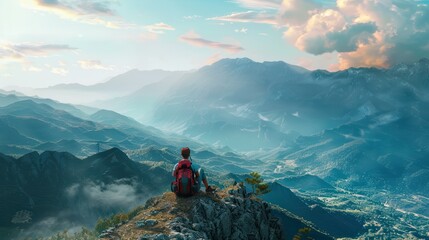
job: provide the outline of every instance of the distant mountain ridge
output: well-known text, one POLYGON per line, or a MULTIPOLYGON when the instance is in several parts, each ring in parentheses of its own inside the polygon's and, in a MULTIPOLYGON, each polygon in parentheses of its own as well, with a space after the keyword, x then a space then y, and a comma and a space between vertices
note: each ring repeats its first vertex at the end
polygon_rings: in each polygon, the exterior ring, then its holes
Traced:
POLYGON ((35 90, 24 92, 28 95, 36 95, 59 100, 63 102, 77 103, 86 105, 91 102, 106 99, 127 95, 147 85, 163 81, 172 81, 182 76, 185 72, 175 71, 154 70, 144 71, 134 69, 116 76, 104 82, 91 85, 73 84, 60 84, 45 88, 33 89, 35 90), (85 98, 75 98, 83 93, 85 94, 85 98))
MULTIPOLYGON (((258 63, 248 59, 225 59, 185 75, 180 79, 169 84, 154 84, 142 88, 131 95, 105 102, 105 106, 161 129, 177 132, 199 141, 220 146, 227 146, 237 151, 246 152, 248 156, 256 156, 263 164, 253 162, 246 166, 240 164, 231 167, 224 162, 216 164, 222 169, 233 169, 238 172, 245 173, 256 165, 266 176, 285 177, 289 171, 318 176, 331 185, 353 191, 357 189, 378 197, 374 192, 385 190, 397 194, 417 194, 427 197, 429 167, 426 160, 429 156, 427 131, 429 119, 429 60, 422 59, 413 63, 399 64, 386 69, 368 68, 352 68, 336 72, 330 72, 322 70, 308 71, 280 62, 268 62, 258 63)), ((419 214, 427 214, 423 207, 416 207, 419 214)))
MULTIPOLYGON (((26 177, 4 175, 7 183, 3 191, 9 191, 9 181, 35 182, 34 193, 41 193, 33 199, 31 190, 14 189, 19 206, 31 206, 36 199, 59 199, 60 193, 49 191, 41 186, 40 179, 56 182, 52 186, 63 183, 57 175, 49 175, 47 169, 62 173, 65 164, 70 171, 65 178, 73 182, 67 189, 67 204, 85 202, 78 195, 90 192, 101 194, 105 198, 97 198, 109 210, 123 207, 114 196, 136 196, 134 179, 139 179, 141 166, 152 173, 170 177, 172 165, 180 158, 180 147, 190 146, 195 163, 202 165, 207 171, 211 183, 223 186, 225 178, 234 181, 243 181, 243 176, 253 171, 260 172, 270 184, 272 191, 263 198, 313 222, 316 226, 336 237, 357 237, 366 230, 368 236, 420 237, 426 234, 429 198, 428 132, 429 122, 429 59, 422 59, 414 63, 397 65, 388 69, 356 68, 335 72, 321 70, 311 71, 282 62, 257 62, 245 59, 226 59, 192 72, 183 73, 132 90, 132 94, 97 103, 97 107, 107 108, 111 110, 77 107, 45 99, 34 99, 29 97, 0 94, 0 152, 15 156, 0 155, 0 159, 9 170, 1 173, 24 172, 26 177), (83 183, 75 181, 76 174, 88 175, 83 183), (43 151, 47 150, 66 151, 83 157, 79 159, 70 154, 43 151), (141 122, 176 133, 170 134, 142 124, 141 122), (132 162, 122 151, 126 152, 130 158, 143 164, 132 162), (67 165, 78 160, 83 163, 67 165), (113 145, 118 148, 107 152, 113 145)), ((51 200, 47 200, 39 212, 50 211, 51 200)), ((120 198, 129 206, 137 197, 132 197, 130 201, 120 198)), ((91 205, 94 209, 99 210, 98 205, 91 205)), ((54 208, 63 209, 54 203, 54 208)))
POLYGON ((77 117, 84 118, 86 118, 88 114, 92 114, 94 112, 98 110, 96 109, 85 106, 78 106, 69 104, 65 104, 51 99, 47 99, 35 97, 31 97, 23 95, 11 94, 4 94, 0 93, 0 107, 4 107, 10 104, 21 101, 28 100, 34 101, 34 102, 48 105, 54 108, 66 111, 73 115, 77 117))
POLYGON ((366 116, 387 111, 393 111, 412 102, 427 101, 429 97, 425 90, 429 86, 427 82, 428 66, 427 59, 423 59, 415 63, 398 65, 388 69, 362 68, 352 68, 337 72, 329 72, 322 70, 311 71, 281 62, 267 62, 259 63, 245 59, 224 59, 191 73, 187 73, 177 80, 163 83, 157 83, 144 87, 130 95, 101 103, 97 106, 114 110, 161 129, 185 135, 204 142, 232 147, 236 150, 245 151, 261 148, 270 148, 289 145, 297 135, 310 135, 354 121, 360 120, 366 116))
POLYGON ((116 146, 125 149, 137 149, 144 145, 150 146, 155 145, 169 146, 174 145, 178 138, 177 136, 167 136, 162 132, 154 128, 145 126, 132 119, 114 112, 105 110, 100 110, 91 115, 83 114, 83 119, 74 115, 76 109, 72 105, 56 103, 51 100, 43 100, 39 103, 37 98, 16 98, 12 97, 7 100, 15 99, 10 104, 0 108, 0 128, 2 131, 0 138, 0 151, 12 154, 24 154, 36 150, 46 150, 69 151, 79 156, 84 156, 96 152, 101 145, 101 149, 111 146, 116 146), (67 111, 71 109, 71 113, 67 111))

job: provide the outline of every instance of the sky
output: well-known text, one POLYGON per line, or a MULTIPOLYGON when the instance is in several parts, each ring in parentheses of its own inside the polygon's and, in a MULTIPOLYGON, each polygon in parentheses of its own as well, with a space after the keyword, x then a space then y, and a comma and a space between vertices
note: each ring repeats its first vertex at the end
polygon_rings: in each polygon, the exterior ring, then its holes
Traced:
POLYGON ((355 67, 374 67, 385 68, 400 63, 409 63, 429 56, 429 0, 203 0, 0 0, 0 89, 12 86, 27 87, 45 87, 58 84, 73 83, 89 85, 105 81, 117 75, 133 69, 193 70, 221 59, 247 57, 257 61, 281 61, 311 69, 325 69, 334 71, 355 67))

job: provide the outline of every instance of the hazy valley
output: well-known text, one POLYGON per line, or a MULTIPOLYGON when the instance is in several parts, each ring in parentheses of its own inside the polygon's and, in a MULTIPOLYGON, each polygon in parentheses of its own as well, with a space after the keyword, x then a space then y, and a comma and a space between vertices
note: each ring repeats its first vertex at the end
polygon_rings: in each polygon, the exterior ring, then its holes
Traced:
POLYGON ((278 206, 278 218, 293 215, 294 220, 308 225, 332 237, 419 238, 429 238, 429 161, 429 113, 429 60, 423 59, 411 64, 401 64, 387 69, 365 68, 353 68, 339 72, 311 71, 282 62, 257 62, 245 59, 225 59, 191 72, 133 71, 120 75, 102 84, 87 86, 56 86, 44 89, 32 89, 39 97, 7 92, 0 92, 0 175, 2 200, 0 225, 4 234, 14 234, 26 228, 19 236, 52 222, 52 232, 65 227, 93 226, 98 217, 129 210, 144 203, 147 198, 169 191, 172 166, 179 158, 180 147, 187 146, 191 147, 193 160, 206 168, 210 181, 221 187, 236 181, 243 181, 249 172, 258 171, 270 184, 271 192, 262 196, 263 200, 278 206), (77 92, 93 95, 84 106, 76 96, 77 92), (20 212, 31 218, 31 223, 17 217, 20 212))

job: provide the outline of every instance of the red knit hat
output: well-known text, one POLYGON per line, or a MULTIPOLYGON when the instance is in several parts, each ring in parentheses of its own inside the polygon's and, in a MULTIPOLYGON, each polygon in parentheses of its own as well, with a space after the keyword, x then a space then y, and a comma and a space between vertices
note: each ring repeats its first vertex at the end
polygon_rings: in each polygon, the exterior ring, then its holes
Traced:
POLYGON ((185 147, 181 149, 181 154, 184 158, 188 158, 190 155, 190 149, 187 147, 185 147))

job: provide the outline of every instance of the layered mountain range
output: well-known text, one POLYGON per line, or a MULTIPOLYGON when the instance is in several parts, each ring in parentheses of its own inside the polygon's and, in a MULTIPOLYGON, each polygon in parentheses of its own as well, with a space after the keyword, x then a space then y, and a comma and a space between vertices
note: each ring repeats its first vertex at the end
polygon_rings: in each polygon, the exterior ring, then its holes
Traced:
POLYGON ((350 69, 333 73, 321 70, 311 71, 281 62, 254 62, 249 59, 225 59, 211 65, 204 67, 195 72, 184 74, 180 79, 151 84, 127 96, 97 104, 103 107, 112 109, 148 124, 163 129, 176 132, 208 143, 225 145, 237 150, 248 151, 269 147, 288 146, 297 135, 313 135, 325 130, 363 119, 364 117, 385 112, 397 111, 403 108, 424 108, 427 103, 428 73, 429 60, 423 59, 413 64, 396 66, 390 69, 350 69))
POLYGON ((311 71, 281 62, 266 62, 260 63, 245 59, 226 59, 187 74, 176 80, 148 85, 130 95, 105 102, 100 104, 162 129, 172 131, 206 143, 230 147, 235 150, 255 153, 258 158, 272 162, 273 168, 268 172, 291 170, 286 166, 293 162, 301 173, 310 173, 337 181, 346 182, 349 187, 364 184, 401 191, 406 190, 422 193, 428 192, 428 170, 428 129, 429 116, 426 110, 429 106, 429 59, 423 59, 411 64, 400 64, 389 69, 355 68, 337 72, 329 72, 321 70, 311 71), (292 160, 285 164, 283 160, 292 160))
MULTIPOLYGON (((0 211, 0 226, 13 228, 20 227, 29 228, 20 233, 20 237, 36 236, 41 233, 32 231, 32 226, 48 228, 48 232, 61 230, 61 227, 92 226, 97 218, 128 210, 145 202, 147 198, 168 191, 171 175, 165 165, 149 161, 141 163, 129 159, 125 153, 116 148, 108 150, 83 159, 78 158, 68 153, 48 151, 42 153, 32 152, 19 158, 15 158, 5 155, 0 155, 0 166, 3 170, 0 175, 2 199, 2 203, 0 211), (48 225, 46 219, 53 219, 56 221, 48 225)), ((300 222, 297 226, 304 227, 309 226, 320 229, 334 236, 343 237, 350 237, 357 236, 364 231, 363 222, 360 218, 340 211, 336 213, 324 210, 322 206, 316 209, 311 207, 286 187, 274 182, 271 186, 272 192, 263 198, 268 202, 279 205, 278 215, 287 219, 283 230, 290 228, 287 222, 292 221, 295 225, 300 222), (344 216, 351 228, 337 228, 345 222, 344 216), (314 224, 309 223, 301 218, 307 219, 314 224)), ((14 235, 14 231, 3 233, 6 240, 14 235)), ((239 179, 244 177, 227 175, 220 178, 226 180, 232 177, 239 179)), ((216 178, 211 178, 211 183, 216 184, 216 178)), ((213 174, 208 169, 209 175, 213 174)))
POLYGON ((388 69, 353 68, 337 72, 311 71, 282 62, 257 62, 245 59, 226 59, 192 72, 131 71, 102 84, 91 86, 62 85, 34 91, 41 95, 56 97, 55 93, 72 100, 78 90, 93 94, 91 107, 67 104, 48 99, 7 92, 0 92, 0 157, 1 171, 2 191, 2 225, 15 226, 12 220, 31 211, 33 221, 42 220, 56 212, 80 221, 127 209, 144 201, 149 195, 158 194, 168 189, 171 169, 180 157, 178 153, 182 146, 191 146, 193 160, 206 169, 211 183, 220 186, 245 180, 249 172, 258 171, 270 184, 271 192, 261 198, 279 206, 280 210, 309 221, 318 229, 335 237, 425 237, 429 202, 429 146, 429 115, 426 110, 429 106, 429 60, 425 59, 409 64, 401 64, 388 69), (80 217, 63 210, 70 207, 81 213, 80 217), (98 207, 88 204, 95 199, 104 203, 98 207), (132 199, 117 198, 125 193, 130 195, 132 199), (82 213, 90 209, 81 206, 94 206, 88 215, 82 213))

